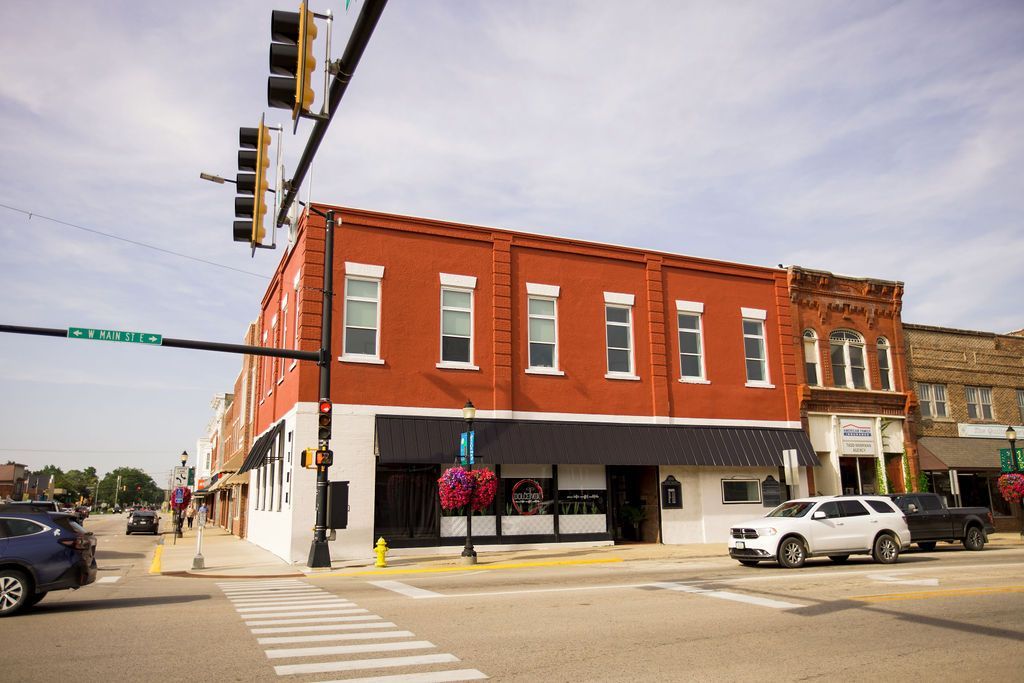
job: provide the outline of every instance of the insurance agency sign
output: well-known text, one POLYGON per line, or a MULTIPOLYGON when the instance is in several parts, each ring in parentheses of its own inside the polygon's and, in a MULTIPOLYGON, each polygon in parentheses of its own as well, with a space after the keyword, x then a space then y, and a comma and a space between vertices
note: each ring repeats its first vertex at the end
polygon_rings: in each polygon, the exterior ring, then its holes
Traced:
POLYGON ((846 455, 875 455, 875 450, 871 422, 859 420, 842 420, 840 424, 842 453, 846 455))

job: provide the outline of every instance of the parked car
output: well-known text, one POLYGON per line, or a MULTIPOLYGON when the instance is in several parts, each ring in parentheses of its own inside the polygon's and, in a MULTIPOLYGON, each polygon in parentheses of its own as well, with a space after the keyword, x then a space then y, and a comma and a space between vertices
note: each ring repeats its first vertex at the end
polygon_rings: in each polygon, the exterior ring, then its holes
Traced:
POLYGON ((64 512, 64 507, 60 502, 49 500, 40 500, 36 501, 14 501, 4 504, 8 506, 23 506, 22 509, 26 509, 30 508, 45 511, 60 513, 64 512))
POLYGON ((939 540, 951 543, 962 542, 966 550, 981 551, 988 539, 988 535, 995 531, 991 512, 988 508, 974 507, 948 508, 943 498, 934 493, 921 492, 917 493, 893 494, 888 495, 905 514, 911 534, 911 540, 923 550, 932 551, 939 540))
POLYGON ((155 534, 159 534, 159 516, 155 511, 142 510, 133 511, 129 516, 126 531, 126 535, 131 535, 132 533, 147 532, 155 534))
POLYGON ((94 535, 86 530, 67 514, 48 511, 31 506, 6 504, 0 506, 0 617, 10 616, 39 602, 51 590, 76 589, 94 582, 98 573, 95 558, 96 541, 94 535))
POLYGON ((730 556, 746 566, 753 566, 762 561, 777 561, 782 567, 793 568, 802 567, 808 557, 825 556, 837 563, 846 562, 851 554, 870 554, 877 563, 889 564, 897 562, 900 551, 909 547, 911 537, 905 516, 888 498, 880 496, 825 496, 799 499, 786 502, 772 510, 766 516, 731 526, 728 545, 730 556))

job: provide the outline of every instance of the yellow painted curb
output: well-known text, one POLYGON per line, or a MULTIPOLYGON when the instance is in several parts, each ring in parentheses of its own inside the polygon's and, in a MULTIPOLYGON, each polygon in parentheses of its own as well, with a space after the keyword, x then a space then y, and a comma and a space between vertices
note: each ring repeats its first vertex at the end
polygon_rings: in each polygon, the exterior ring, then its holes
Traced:
POLYGON ((162 569, 161 558, 163 549, 163 545, 157 545, 155 552, 154 557, 149 570, 149 574, 160 574, 162 569))
POLYGON ((415 569, 387 569, 330 572, 307 574, 308 578, 343 576, 389 575, 402 574, 458 572, 503 569, 527 568, 557 566, 613 563, 624 562, 622 558, 604 558, 600 559, 567 560, 542 562, 507 563, 466 565, 454 567, 442 567, 415 569))
POLYGON ((920 591, 916 592, 860 596, 851 599, 866 602, 881 602, 924 599, 1006 593, 1017 593, 1024 592, 1024 586, 1007 586, 1003 587, 993 587, 954 589, 930 591, 920 591))

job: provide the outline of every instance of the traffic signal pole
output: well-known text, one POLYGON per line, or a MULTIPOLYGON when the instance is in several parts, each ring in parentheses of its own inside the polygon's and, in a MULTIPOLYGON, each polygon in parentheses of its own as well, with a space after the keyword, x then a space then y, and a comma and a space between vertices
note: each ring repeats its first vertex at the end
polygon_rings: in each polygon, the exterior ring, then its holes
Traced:
MULTIPOLYGON (((330 377, 331 367, 331 341, 333 294, 333 279, 335 211, 327 211, 325 215, 326 221, 323 286, 323 307, 321 336, 319 389, 320 399, 329 401, 331 397, 330 377)), ((328 465, 317 463, 315 524, 314 534, 306 566, 312 568, 331 567, 331 561, 327 539, 327 519, 328 465)), ((329 449, 329 434, 327 440, 320 440, 319 448, 323 450, 329 449)), ((323 215, 319 210, 314 212, 323 215)))

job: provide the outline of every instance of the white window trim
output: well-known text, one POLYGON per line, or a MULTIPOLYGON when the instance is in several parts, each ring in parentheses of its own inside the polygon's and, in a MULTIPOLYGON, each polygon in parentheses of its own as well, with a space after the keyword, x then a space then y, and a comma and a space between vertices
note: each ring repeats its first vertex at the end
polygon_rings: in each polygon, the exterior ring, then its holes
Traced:
MULTIPOLYGON (((765 314, 765 311, 761 311, 757 309, 740 308, 744 313, 743 320, 750 319, 761 323, 761 333, 760 338, 762 342, 762 347, 764 354, 763 360, 765 380, 747 380, 743 386, 749 388, 774 389, 775 385, 771 383, 767 344, 767 332, 765 318, 759 318, 745 315, 749 312, 757 314, 765 314)), ((745 344, 744 347, 744 372, 746 376, 746 363, 745 344)), ((741 320, 741 331, 745 340, 748 336, 743 330, 741 320)))
POLYGON ((992 387, 988 387, 973 385, 965 385, 965 403, 969 411, 971 405, 970 396, 971 390, 975 390, 977 401, 973 404, 976 408, 977 416, 972 418, 968 413, 968 419, 991 422, 996 421, 994 406, 992 402, 992 387), (983 392, 988 392, 988 403, 983 402, 983 392), (985 405, 989 408, 990 417, 985 417, 984 410, 985 405))
POLYGON ((635 302, 635 295, 633 294, 609 292, 603 292, 604 300, 605 304, 633 307, 635 302))
MULTIPOLYGON (((269 374, 265 365, 261 369, 261 375, 263 380, 267 380, 269 375, 269 380, 266 384, 270 387, 273 385, 273 378, 271 357, 265 356, 260 356, 261 363, 271 363, 270 371, 269 374)), ((268 332, 264 331, 262 338, 262 346, 267 347, 268 332)), ((261 398, 261 403, 272 394, 272 388, 269 387, 266 392, 266 396, 261 398)))
POLYGON ((444 273, 439 273, 441 287, 474 290, 476 289, 477 279, 475 276, 460 275, 444 273))
POLYGON ((823 379, 821 369, 819 339, 817 333, 813 330, 808 328, 805 332, 810 331, 814 335, 813 338, 805 336, 804 332, 801 335, 803 357, 804 355, 805 374, 806 376, 806 365, 808 365, 807 352, 807 347, 809 342, 813 342, 814 363, 816 376, 816 382, 812 384, 808 382, 809 386, 814 386, 819 387, 823 386, 823 379))
POLYGON ((526 288, 528 295, 535 296, 546 297, 556 299, 560 297, 560 286, 526 282, 526 288))
POLYGON ((741 307, 741 314, 743 318, 756 319, 754 320, 766 321, 767 315, 767 310, 741 307))
POLYGON ((703 304, 692 302, 685 302, 676 300, 677 310, 677 341, 682 330, 679 326, 678 314, 697 315, 698 328, 696 331, 698 335, 699 347, 698 355, 700 366, 700 375, 696 377, 682 375, 682 352, 681 343, 679 348, 680 372, 679 382, 693 384, 711 384, 707 379, 707 372, 705 358, 705 351, 703 321, 703 304), (681 308, 679 304, 690 304, 691 308, 681 308), (695 310, 697 306, 701 310, 695 310))
MULTIPOLYGON (((347 362, 378 364, 385 364, 380 354, 381 348, 381 324, 382 282, 380 278, 346 273, 345 282, 345 288, 343 293, 342 338, 342 355, 338 357, 339 362, 347 362), (367 282, 374 282, 377 286, 375 332, 375 354, 357 354, 344 352, 347 323, 348 283, 350 279, 367 282)), ((383 267, 376 267, 366 266, 366 268, 379 268, 383 274, 383 267)), ((360 297, 355 300, 366 302, 366 298, 360 297)))
MULTIPOLYGON (((297 274, 294 281, 294 314, 293 318, 294 326, 292 344, 293 350, 299 350, 299 324, 300 320, 299 299, 299 275, 297 274)), ((289 369, 290 373, 297 365, 297 360, 292 360, 289 369)))
POLYGON ((607 379, 637 381, 641 379, 636 373, 635 345, 634 330, 633 307, 634 295, 620 294, 605 292, 605 319, 604 323, 605 331, 605 351, 606 369, 608 361, 608 349, 607 328, 609 323, 620 327, 622 323, 610 323, 607 318, 607 310, 609 306, 626 309, 628 314, 629 350, 630 372, 620 372, 608 370, 604 376, 607 379), (617 297, 621 297, 618 301, 609 300, 617 297))
MULTIPOLYGON (((288 320, 287 311, 288 298, 286 293, 282 298, 281 317, 282 326, 281 333, 281 348, 285 349, 289 348, 288 331, 287 324, 288 320)), ((280 366, 279 376, 277 382, 279 384, 283 383, 285 376, 285 359, 281 358, 279 362, 280 366)))
POLYGON ((839 342, 833 340, 831 336, 837 332, 847 332, 861 338, 858 342, 846 339, 840 341, 843 347, 845 376, 842 388, 860 391, 871 391, 872 388, 868 355, 866 351, 867 346, 862 336, 858 333, 851 330, 841 328, 833 331, 829 336, 829 356, 830 370, 832 370, 831 353, 832 345, 839 342), (864 365, 864 374, 865 386, 861 388, 854 385, 852 362, 850 351, 851 344, 860 347, 864 365))
POLYGON ((879 388, 880 391, 896 392, 895 379, 893 368, 893 361, 892 346, 885 337, 879 337, 876 341, 876 363, 878 360, 878 356, 877 352, 884 349, 888 367, 886 371, 882 369, 879 363, 879 368, 880 380, 884 374, 888 379, 889 389, 879 388))
POLYGON ((677 313, 689 313, 704 314, 704 303, 681 300, 675 300, 677 313))
POLYGON ((364 264, 352 262, 345 262, 345 275, 379 280, 383 278, 385 267, 378 265, 364 264))
POLYGON ((441 287, 439 291, 439 345, 438 349, 441 360, 434 367, 441 369, 453 369, 478 371, 480 368, 473 362, 475 358, 475 295, 476 278, 471 276, 463 276, 441 273, 441 287), (443 340, 444 336, 443 327, 444 312, 443 295, 445 290, 466 292, 470 295, 469 315, 470 319, 469 348, 469 362, 443 360, 443 340), (445 284, 449 282, 458 282, 471 283, 470 287, 454 284, 445 284))
POLYGON ((763 500, 763 493, 761 489, 761 480, 750 477, 742 477, 740 478, 733 478, 721 479, 720 487, 722 504, 725 505, 762 504, 763 500), (725 500, 724 486, 725 482, 755 482, 758 495, 757 500, 729 501, 725 500))
POLYGON ((564 375, 559 369, 560 365, 558 319, 557 286, 555 297, 547 295, 535 294, 528 294, 527 309, 527 359, 528 367, 525 371, 529 374, 554 375, 564 375), (553 304, 554 312, 553 316, 542 316, 538 319, 551 319, 554 325, 553 360, 553 366, 549 368, 542 366, 532 366, 530 354, 530 322, 532 315, 529 310, 529 303, 531 299, 547 300, 553 304))

